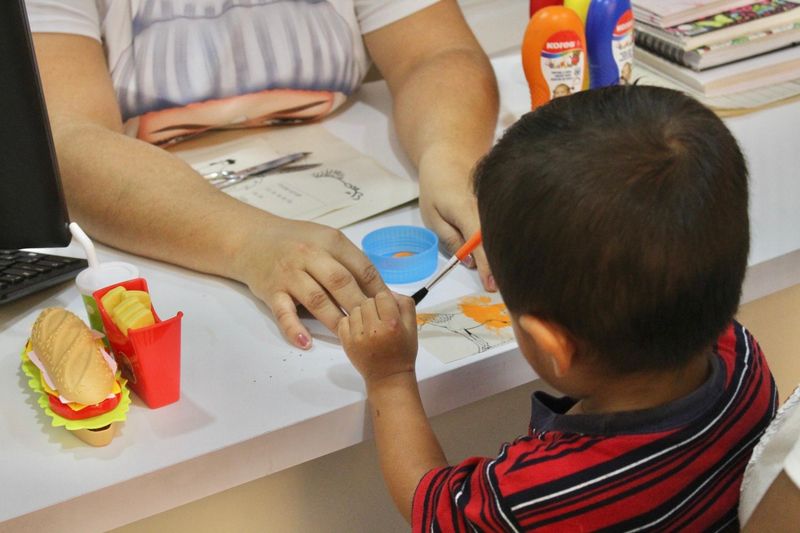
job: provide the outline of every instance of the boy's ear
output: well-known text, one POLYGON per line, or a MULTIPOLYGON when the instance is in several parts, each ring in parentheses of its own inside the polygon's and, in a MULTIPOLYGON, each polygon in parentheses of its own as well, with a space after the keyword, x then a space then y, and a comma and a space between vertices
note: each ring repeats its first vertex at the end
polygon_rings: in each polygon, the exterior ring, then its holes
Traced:
POLYGON ((565 328, 551 321, 544 320, 532 315, 524 314, 519 317, 519 325, 522 330, 527 333, 542 352, 544 356, 548 358, 553 366, 553 371, 556 377, 563 377, 572 369, 575 362, 576 347, 574 341, 565 328))

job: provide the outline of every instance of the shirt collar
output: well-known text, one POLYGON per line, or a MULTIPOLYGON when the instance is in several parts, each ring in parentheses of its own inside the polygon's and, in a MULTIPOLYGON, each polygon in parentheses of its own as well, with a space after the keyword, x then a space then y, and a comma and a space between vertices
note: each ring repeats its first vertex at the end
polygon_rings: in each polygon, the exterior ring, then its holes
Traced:
POLYGON ((725 390, 725 374, 720 357, 715 354, 711 359, 711 372, 705 382, 697 389, 684 397, 654 408, 598 415, 585 414, 565 415, 578 401, 569 397, 558 398, 541 391, 535 392, 532 396, 531 428, 536 432, 545 431, 611 436, 619 434, 640 434, 667 431, 687 424, 705 413, 712 408, 725 390))

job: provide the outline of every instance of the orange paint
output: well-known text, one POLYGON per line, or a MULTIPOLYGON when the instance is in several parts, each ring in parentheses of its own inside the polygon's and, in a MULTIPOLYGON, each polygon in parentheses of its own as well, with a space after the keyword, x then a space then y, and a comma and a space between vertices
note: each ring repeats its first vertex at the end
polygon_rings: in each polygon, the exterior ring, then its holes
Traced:
POLYGON ((397 258, 402 257, 406 257, 414 255, 416 255, 412 252, 404 251, 400 251, 393 254, 392 253, 392 257, 397 258))
POLYGON ((418 326, 422 326, 439 316, 435 313, 418 313, 416 317, 416 322, 418 326))
POLYGON ((491 298, 487 296, 465 297, 459 304, 462 313, 466 316, 490 330, 498 331, 511 326, 511 320, 507 309, 504 303, 491 303, 491 298))

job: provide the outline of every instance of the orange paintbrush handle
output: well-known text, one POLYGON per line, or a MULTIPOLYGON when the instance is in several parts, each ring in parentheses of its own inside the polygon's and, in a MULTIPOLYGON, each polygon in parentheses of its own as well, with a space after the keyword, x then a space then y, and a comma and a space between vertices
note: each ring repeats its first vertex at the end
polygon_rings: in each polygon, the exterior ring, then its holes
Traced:
POLYGON ((416 306, 426 296, 431 288, 449 272, 461 261, 463 261, 482 241, 482 235, 479 229, 473 236, 464 243, 448 261, 444 268, 423 287, 414 293, 412 296, 416 306))
POLYGON ((474 234, 456 251, 455 255, 459 261, 463 261, 477 246, 481 244, 482 240, 482 235, 481 230, 479 230, 474 234))

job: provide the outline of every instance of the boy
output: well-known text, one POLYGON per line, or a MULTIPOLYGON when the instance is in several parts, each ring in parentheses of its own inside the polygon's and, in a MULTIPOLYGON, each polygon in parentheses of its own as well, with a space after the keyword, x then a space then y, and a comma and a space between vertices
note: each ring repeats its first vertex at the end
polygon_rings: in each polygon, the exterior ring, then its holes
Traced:
POLYGON ((473 458, 449 467, 420 402, 414 371, 417 342, 413 302, 383 292, 340 321, 338 332, 349 357, 365 380, 383 473, 396 504, 417 531, 622 530, 715 530, 735 526, 739 483, 752 448, 773 415, 777 399, 774 384, 759 347, 745 329, 731 320, 738 304, 749 247, 747 172, 743 157, 732 135, 713 113, 678 91, 632 85, 585 92, 554 100, 511 127, 476 169, 475 184, 486 255, 511 317, 520 350, 539 376, 568 397, 534 393, 529 434, 503 446, 496 458, 473 458))

